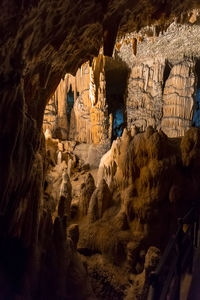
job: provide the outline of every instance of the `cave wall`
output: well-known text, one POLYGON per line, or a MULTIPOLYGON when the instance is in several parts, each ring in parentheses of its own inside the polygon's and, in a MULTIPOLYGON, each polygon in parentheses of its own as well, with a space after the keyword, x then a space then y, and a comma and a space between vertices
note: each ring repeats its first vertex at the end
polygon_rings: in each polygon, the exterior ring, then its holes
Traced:
POLYGON ((164 90, 163 101, 163 113, 161 125, 162 130, 169 136, 173 137, 182 136, 186 133, 186 131, 190 128, 192 124, 194 100, 194 96, 196 88, 195 84, 197 80, 197 75, 194 70, 195 62, 187 59, 175 65, 174 65, 165 84, 164 90))
MULTIPOLYGON (((200 30, 198 25, 179 25, 174 23, 169 26, 166 32, 158 32, 157 26, 147 27, 137 33, 133 32, 126 35, 122 38, 118 37, 114 47, 113 57, 110 59, 99 54, 98 58, 94 59, 86 74, 87 86, 84 90, 87 100, 79 96, 73 111, 73 123, 70 138, 74 138, 80 141, 98 144, 107 139, 111 135, 109 131, 113 121, 108 115, 109 111, 109 100, 106 94, 106 90, 110 84, 106 77, 106 72, 110 72, 115 66, 116 74, 120 64, 129 71, 126 87, 123 95, 125 104, 124 113, 126 116, 126 127, 130 130, 136 126, 141 132, 150 125, 157 129, 161 128, 168 136, 173 137, 183 136, 188 129, 192 126, 192 120, 194 112, 194 105, 198 79, 199 76, 195 70, 197 62, 199 58, 198 47, 198 42, 195 42, 195 36, 199 34, 200 30), (184 43, 188 47, 182 47, 184 43), (106 111, 106 105, 108 105, 108 111, 106 111)), ((84 80, 80 75, 83 69, 79 69, 76 76, 76 81, 81 79, 84 80)), ((81 68, 85 69, 84 64, 81 68)), ((117 94, 117 85, 115 88, 117 94)))
POLYGON ((141 131, 145 130, 148 126, 152 126, 156 128, 160 125, 162 117, 163 105, 162 89, 164 68, 165 68, 165 59, 152 59, 147 60, 137 61, 131 70, 130 76, 128 80, 127 95, 126 103, 127 117, 127 127, 130 131, 133 126, 139 127, 141 131))
POLYGON ((62 79, 59 84, 54 94, 49 101, 45 109, 44 115, 43 128, 44 133, 48 127, 51 131, 53 137, 63 140, 69 139, 74 140, 81 142, 91 143, 91 130, 90 111, 92 104, 89 95, 90 73, 90 69, 89 62, 86 62, 78 69, 75 76, 68 73, 65 76, 64 80, 62 79), (68 105, 67 100, 67 96, 70 91, 74 94, 74 104, 69 116, 67 113, 68 105))
POLYGON ((195 70, 199 57, 198 43, 195 43, 195 36, 199 34, 199 25, 180 25, 175 22, 168 27, 165 32, 161 33, 156 26, 147 27, 136 33, 131 33, 116 41, 114 56, 118 57, 128 65, 131 71, 128 81, 126 100, 127 118, 127 128, 130 129, 136 126, 142 131, 149 125, 159 129, 160 128, 170 137, 184 136, 185 132, 192 126, 192 122, 194 111, 195 96, 197 89, 198 75, 195 70))
POLYGON ((80 142, 91 143, 91 131, 90 110, 92 105, 91 102, 89 95, 90 72, 90 69, 89 62, 87 62, 81 66, 78 70, 75 77, 76 87, 76 91, 74 92, 79 94, 79 95, 75 97, 75 101, 74 106, 71 112, 71 116, 69 124, 70 128, 69 133, 69 139, 72 139, 80 142))
POLYGON ((65 75, 65 79, 60 82, 54 94, 47 104, 44 114, 43 131, 45 132, 47 128, 51 130, 54 137, 65 140, 67 139, 87 143, 101 144, 106 143, 109 138, 109 127, 108 106, 106 98, 105 64, 106 58, 101 53, 99 56, 93 59, 92 65, 90 66, 89 62, 84 63, 77 71, 75 76, 68 74, 65 75), (74 104, 70 118, 67 115, 67 103, 66 99, 71 86, 74 96, 74 104))

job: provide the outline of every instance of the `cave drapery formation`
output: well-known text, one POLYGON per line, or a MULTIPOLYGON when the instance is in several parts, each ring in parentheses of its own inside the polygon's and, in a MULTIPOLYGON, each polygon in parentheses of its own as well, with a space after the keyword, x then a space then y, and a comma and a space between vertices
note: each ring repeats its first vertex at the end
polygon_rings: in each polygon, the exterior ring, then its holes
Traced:
MULTIPOLYGON (((195 200, 199 194, 200 133, 198 129, 192 128, 185 134, 186 130, 191 126, 193 99, 196 87, 195 55, 190 55, 190 48, 186 49, 182 60, 174 61, 172 52, 167 61, 160 59, 144 62, 142 52, 137 64, 127 74, 128 86, 126 93, 126 124, 129 131, 132 124, 148 131, 137 135, 125 130, 121 139, 116 140, 101 161, 98 176, 98 184, 89 173, 81 189, 81 205, 78 213, 76 204, 69 212, 72 195, 70 179, 71 174, 67 173, 63 162, 55 165, 55 141, 50 139, 46 143, 42 133, 43 117, 47 102, 51 99, 47 108, 56 110, 57 125, 57 138, 64 139, 68 138, 97 145, 101 139, 106 142, 112 136, 109 119, 109 111, 105 101, 106 86, 112 66, 106 70, 105 60, 92 57, 98 57, 101 46, 105 56, 112 56, 114 48, 120 65, 126 46, 131 47, 133 57, 140 47, 139 42, 143 37, 131 36, 131 32, 138 32, 147 26, 153 28, 152 40, 161 32, 166 30, 171 23, 186 24, 195 30, 198 25, 198 1, 142 0, 138 1, 118 0, 97 1, 23 0, 2 0, 0 22, 0 93, 1 97, 0 116, 0 289, 1 299, 97 299, 93 291, 97 284, 97 277, 103 281, 107 277, 122 272, 120 278, 110 280, 108 285, 112 285, 113 294, 102 295, 105 287, 100 286, 96 294, 110 298, 123 299, 128 269, 135 274, 145 272, 151 268, 148 264, 152 257, 158 258, 170 234, 174 229, 174 223, 177 217, 189 207, 188 199, 195 200), (88 263, 87 255, 81 260, 76 250, 79 232, 76 225, 70 224, 70 213, 77 223, 81 218, 85 221, 79 224, 80 236, 79 247, 81 252, 87 251, 96 255, 103 255, 108 261, 107 267, 97 266, 98 259, 88 263), (65 81, 68 81, 68 96, 75 99, 71 106, 70 123, 64 112, 66 108, 65 103, 57 104, 56 94, 63 94, 62 89, 66 88, 65 81), (90 82, 77 82, 68 74, 76 75, 77 71, 90 77, 90 82), (76 87, 82 85, 87 85, 92 101, 92 105, 76 87), (161 131, 156 131, 150 126, 163 128, 164 133, 175 137, 185 135, 181 140, 171 140, 161 131), (99 74, 99 64, 105 63, 105 73, 99 74), (96 115, 100 117, 105 115, 103 126, 97 122, 96 115), (175 133, 171 128, 171 119, 175 119, 176 127, 175 133), (151 100, 155 96, 159 104, 155 109, 151 100), (173 108, 173 100, 181 107, 178 112, 173 108), (162 215, 173 220, 167 225, 162 215), (130 34, 131 43, 126 43, 126 34, 130 34), (81 111, 81 101, 85 101, 84 112, 81 111), (131 93, 136 94, 136 100, 133 104, 131 93), (46 177, 48 166, 54 166, 46 177), (149 109, 145 110, 145 103, 149 103, 149 109), (96 274, 95 268, 100 269, 100 273, 96 274), (57 86, 62 78, 64 83, 57 86), (88 281, 88 272, 92 280, 88 281), (80 119, 84 113, 86 118, 80 119), (182 90, 182 84, 187 88, 182 90)), ((69 165, 76 162, 76 157, 65 158, 69 165)), ((152 53, 156 56, 156 50, 152 47, 152 53)), ((112 97, 112 90, 106 92, 112 97)), ((128 51, 127 60, 131 59, 128 51)), ((130 294, 135 292, 133 286, 130 294)))

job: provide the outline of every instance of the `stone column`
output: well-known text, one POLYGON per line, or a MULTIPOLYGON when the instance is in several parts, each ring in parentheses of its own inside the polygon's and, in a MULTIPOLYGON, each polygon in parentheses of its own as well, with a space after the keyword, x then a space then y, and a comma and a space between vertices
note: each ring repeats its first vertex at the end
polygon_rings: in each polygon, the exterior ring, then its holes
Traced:
POLYGON ((59 137, 63 139, 67 139, 68 137, 68 123, 66 111, 67 106, 66 102, 67 92, 68 78, 66 77, 63 81, 62 79, 57 89, 58 97, 58 118, 57 120, 58 128, 60 132, 60 136, 59 137))

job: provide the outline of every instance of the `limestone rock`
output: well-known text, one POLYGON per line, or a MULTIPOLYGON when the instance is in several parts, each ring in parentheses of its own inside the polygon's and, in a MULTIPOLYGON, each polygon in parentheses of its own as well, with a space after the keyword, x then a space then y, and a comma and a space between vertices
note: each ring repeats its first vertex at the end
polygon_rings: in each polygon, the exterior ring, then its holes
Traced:
POLYGON ((72 189, 72 188, 68 173, 68 170, 66 169, 64 169, 62 176, 62 181, 60 189, 60 196, 64 196, 64 197, 69 194, 71 197, 72 189))
POLYGON ((126 213, 124 212, 120 212, 116 217, 114 223, 115 221, 116 226, 120 229, 118 230, 127 230, 129 227, 126 213))
POLYGON ((170 137, 184 136, 185 132, 191 127, 192 118, 193 114, 193 105, 194 101, 193 98, 195 81, 194 68, 194 62, 188 59, 176 65, 174 65, 166 82, 164 90, 164 94, 163 99, 164 103, 163 110, 163 116, 161 126, 162 130, 170 137))
POLYGON ((110 146, 110 142, 108 139, 108 141, 102 144, 97 144, 99 145, 92 144, 89 146, 87 159, 86 161, 91 167, 92 168, 98 168, 99 166, 100 161, 103 155, 109 150, 110 146))
MULTIPOLYGON (((149 127, 145 133, 139 133, 135 136, 131 137, 128 132, 124 131, 123 136, 118 140, 113 142, 112 148, 102 158, 99 169, 98 177, 105 180, 112 188, 112 192, 121 191, 121 198, 120 202, 122 211, 124 211, 128 222, 128 226, 133 234, 135 240, 142 241, 146 240, 149 244, 149 237, 155 238, 154 243, 162 247, 172 227, 175 226, 175 217, 186 212, 189 205, 189 199, 195 199, 197 192, 196 186, 199 174, 198 165, 195 167, 194 161, 199 160, 199 130, 194 128, 189 130, 180 145, 180 141, 171 140, 161 131, 156 131, 151 127, 149 127), (196 180, 185 180, 180 167, 181 159, 187 167, 187 173, 189 177, 191 172, 195 175, 196 180), (161 216, 167 214, 174 214, 171 217, 171 223, 167 225, 161 216), (191 197, 190 197, 187 191, 189 188, 191 197), (174 173, 174 176, 169 175, 174 173), (170 229, 166 230, 167 226, 170 229), (165 235, 162 234, 165 230, 165 235)), ((97 201, 90 202, 94 206, 93 211, 97 210, 97 201)))
POLYGON ((65 141, 63 142, 64 148, 64 150, 68 152, 73 152, 74 149, 76 145, 76 142, 74 141, 65 141))
POLYGON ((200 141, 199 136, 199 129, 195 128, 191 128, 191 129, 187 131, 181 142, 182 158, 183 164, 186 166, 188 166, 198 162, 199 154, 200 153, 199 148, 200 141))
POLYGON ((100 162, 98 173, 98 181, 97 185, 98 187, 100 183, 103 178, 105 179, 109 187, 109 188, 113 188, 115 186, 117 178, 120 179, 117 181, 122 183, 120 184, 124 184, 122 179, 125 174, 123 174, 124 166, 123 168, 124 161, 126 154, 126 150, 130 142, 130 134, 126 132, 128 131, 125 129, 121 138, 117 138, 117 140, 113 141, 111 149, 103 156, 100 162))
POLYGON ((45 139, 49 139, 52 138, 52 134, 50 129, 48 128, 47 128, 44 134, 45 135, 45 139))
POLYGON ((88 215, 90 222, 94 222, 102 217, 105 210, 109 208, 111 206, 112 202, 112 196, 109 189, 107 183, 106 184, 105 180, 102 180, 100 184, 96 189, 92 195, 91 199, 90 199, 88 211, 88 215))
POLYGON ((126 101, 127 117, 127 126, 129 130, 133 125, 138 127, 142 132, 150 125, 156 128, 160 124, 162 116, 162 85, 165 63, 165 59, 146 59, 146 61, 142 60, 142 63, 139 59, 132 69, 130 76, 128 80, 128 88, 127 86, 128 93, 126 101))
POLYGON ((155 270, 159 262, 160 258, 160 251, 158 248, 154 247, 150 247, 147 252, 145 259, 144 269, 142 273, 138 275, 136 275, 132 286, 128 291, 127 296, 124 298, 127 300, 133 300, 137 299, 146 300, 148 296, 148 292, 150 284, 150 275, 151 271, 155 270))
POLYGON ((58 143, 58 150, 62 152, 64 151, 64 147, 63 143, 58 143))
POLYGON ((77 249, 77 245, 79 238, 79 226, 77 224, 73 224, 69 226, 68 229, 68 237, 71 238, 72 242, 73 241, 75 249, 76 247, 77 249))
POLYGON ((95 189, 95 184, 93 176, 89 173, 88 173, 86 177, 85 182, 86 183, 82 184, 80 193, 79 208, 80 214, 84 216, 85 214, 86 216, 88 212, 89 202, 90 204, 90 199, 95 189))
POLYGON ((57 102, 55 97, 52 97, 49 101, 49 102, 46 107, 45 110, 43 122, 43 131, 45 132, 47 130, 51 131, 53 135, 56 129, 57 115, 57 102))

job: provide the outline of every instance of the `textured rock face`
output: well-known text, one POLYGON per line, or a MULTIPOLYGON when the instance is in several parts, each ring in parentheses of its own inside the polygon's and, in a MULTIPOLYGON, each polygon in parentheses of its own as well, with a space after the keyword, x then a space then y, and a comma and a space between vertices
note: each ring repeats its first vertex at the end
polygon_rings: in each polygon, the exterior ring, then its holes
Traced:
MULTIPOLYGON (((128 284, 128 276, 133 277, 133 283, 127 293, 127 299, 135 299, 136 295, 142 299, 146 299, 149 287, 150 273, 156 266, 170 236, 177 226, 177 218, 183 216, 198 196, 200 191, 198 183, 200 176, 199 166, 200 160, 200 131, 196 128, 191 128, 182 139, 170 139, 161 131, 155 131, 152 127, 148 127, 145 133, 139 133, 133 137, 125 130, 121 138, 114 142, 112 147, 102 159, 99 170, 97 187, 92 195, 88 193, 87 203, 90 203, 83 219, 78 219, 80 232, 78 249, 98 256, 87 257, 87 262, 91 278, 100 276, 104 273, 106 283, 114 286, 104 295, 105 299, 110 299, 116 291, 115 284, 122 290, 118 293, 118 299, 124 299, 121 293, 125 296, 125 291, 121 278, 115 278, 117 283, 113 284, 111 278, 118 272, 124 276, 124 281, 128 284), (96 267, 92 264, 96 261, 96 267), (107 263, 110 267, 106 268, 107 263)), ((86 201, 84 197, 79 203, 79 210, 86 201)), ((97 290, 97 294, 100 298, 104 292, 97 290)))
POLYGON ((146 129, 149 125, 155 128, 161 128, 170 137, 184 136, 185 132, 191 127, 192 123, 194 101, 195 85, 197 81, 197 77, 194 70, 195 66, 195 62, 188 59, 173 64, 171 70, 166 60, 161 58, 160 59, 143 62, 137 62, 133 67, 128 81, 126 106, 127 114, 127 127, 130 129, 135 126, 142 131, 146 129), (169 73, 166 82, 164 77, 167 67, 169 73))
POLYGON ((200 29, 198 25, 192 27, 188 25, 180 25, 175 22, 162 34, 156 31, 160 28, 152 27, 143 28, 139 33, 131 33, 118 40, 115 45, 115 55, 119 56, 129 67, 131 71, 128 81, 126 102, 127 120, 127 125, 128 129, 137 126, 143 131, 149 124, 158 129, 161 128, 168 136, 172 137, 183 136, 187 130, 191 127, 195 104, 195 94, 197 93, 199 73, 196 67, 199 59, 198 44, 193 42, 200 29), (133 40, 137 38, 136 53, 133 53, 133 40))
MULTIPOLYGON (((174 22, 166 32, 158 34, 156 27, 147 27, 143 29, 137 34, 133 32, 118 40, 115 44, 115 50, 113 54, 113 59, 109 59, 101 54, 96 58, 94 58, 90 68, 88 63, 84 64, 78 71, 75 78, 77 88, 81 91, 79 96, 76 101, 72 113, 72 118, 70 124, 70 138, 89 143, 102 144, 112 138, 112 128, 114 120, 114 114, 111 108, 108 91, 113 89, 114 76, 121 61, 121 68, 127 69, 128 79, 126 83, 126 88, 123 93, 123 98, 125 98, 123 110, 126 126, 129 130, 136 127, 141 131, 145 130, 149 125, 157 129, 161 128, 168 136, 172 137, 183 136, 192 124, 193 111, 199 73, 195 71, 198 60, 198 43, 194 43, 195 35, 199 34, 200 30, 198 24, 191 28, 187 25, 178 25, 174 22), (184 54, 188 52, 183 48, 181 43, 189 41, 190 41, 190 49, 195 58, 191 59, 184 54), (115 70, 109 78, 109 74, 114 66, 115 70), (169 45, 166 44, 166 40, 170 40, 169 45)), ((118 87, 120 83, 115 85, 115 95, 112 95, 112 102, 116 97, 118 87)), ((125 74, 119 73, 122 82, 125 74)))
MULTIPOLYGON (((155 132, 151 127, 143 134, 138 134, 133 138, 124 133, 122 138, 118 139, 117 143, 114 143, 111 149, 101 160, 98 179, 104 178, 112 190, 120 189, 124 190, 121 196, 124 201, 123 206, 126 212, 127 218, 135 236, 147 237, 152 229, 152 235, 159 237, 157 225, 153 225, 155 219, 158 225, 159 221, 162 229, 162 234, 159 239, 160 243, 162 241, 164 229, 167 225, 163 223, 159 216, 164 214, 168 211, 169 215, 172 208, 177 206, 176 211, 180 204, 179 199, 182 201, 181 210, 189 204, 189 196, 184 188, 192 190, 193 183, 188 181, 189 186, 186 188, 186 183, 178 164, 186 165, 184 160, 180 161, 181 159, 180 153, 184 154, 182 145, 188 144, 188 151, 194 152, 193 147, 197 148, 199 131, 192 128, 182 140, 181 147, 167 138, 163 132, 155 132), (169 174, 176 174, 176 177, 170 177, 169 174), (177 193, 176 197, 172 196, 174 192, 177 193), (126 150, 129 144, 128 153, 126 150), (153 233, 156 229, 157 234, 153 233), (141 229, 138 224, 141 223, 141 229), (146 224, 144 228, 142 224, 146 224)), ((193 195, 195 200, 196 188, 193 195)), ((199 175, 195 174, 197 180, 199 175)), ((192 172, 196 172, 194 168, 192 172)))
POLYGON ((86 63, 81 66, 81 68, 77 71, 75 76, 68 74, 65 75, 65 79, 61 80, 54 94, 46 107, 44 115, 43 129, 44 131, 48 128, 51 129, 54 137, 64 140, 68 139, 89 143, 91 142, 91 131, 90 110, 92 105, 91 100, 89 97, 89 82, 90 68, 88 63, 86 63))
POLYGON ((101 55, 98 57, 93 60, 92 66, 89 66, 89 62, 85 63, 78 70, 75 77, 74 77, 67 73, 65 80, 61 81, 54 95, 47 106, 45 112, 45 116, 43 129, 45 130, 48 126, 45 124, 50 124, 50 128, 54 127, 57 132, 55 135, 59 138, 75 140, 81 142, 100 144, 104 144, 108 138, 108 113, 106 97, 106 85, 104 73, 104 66, 106 58, 101 55), (70 85, 74 94, 74 105, 69 115, 67 112, 68 111, 67 94, 70 89, 70 85), (56 110, 52 110, 52 106, 57 100, 56 110), (65 131, 59 135, 60 130, 65 131))
POLYGON ((187 60, 174 66, 171 70, 169 77, 166 82, 164 90, 164 94, 163 99, 164 103, 163 108, 163 116, 161 126, 162 130, 169 136, 174 137, 180 136, 184 136, 185 132, 191 127, 193 112, 194 100, 193 96, 195 91, 195 80, 197 81, 197 76, 195 79, 194 69, 194 61, 187 60))
POLYGON ((68 139, 82 142, 98 144, 104 144, 108 138, 108 112, 106 98, 106 85, 104 71, 105 57, 99 54, 99 57, 93 60, 92 66, 89 66, 89 62, 87 62, 80 67, 74 77, 69 74, 65 74, 65 79, 61 81, 55 93, 47 105, 44 116, 44 123, 43 128, 44 132, 48 128, 54 131, 53 136, 62 139, 68 139), (70 105, 68 101, 68 95, 71 90, 74 103, 70 105))
POLYGON ((138 300, 139 299, 144 300, 148 298, 148 293, 150 281, 150 272, 155 270, 159 263, 160 257, 160 250, 155 247, 150 247, 147 252, 146 254, 144 268, 143 272, 140 274, 135 276, 133 285, 132 285, 128 291, 127 295, 124 300, 130 300, 135 299, 133 295, 137 295, 138 300))
POLYGON ((82 185, 81 190, 81 194, 79 207, 81 215, 87 215, 88 211, 89 203, 91 197, 95 189, 95 186, 94 179, 90 173, 89 173, 86 179, 84 184, 82 185))
POLYGON ((141 129, 141 131, 145 130, 148 126, 152 126, 156 128, 160 125, 162 116, 163 104, 162 93, 163 77, 165 65, 165 59, 151 59, 153 60, 141 61, 143 62, 138 61, 133 67, 128 81, 126 105, 127 115, 127 126, 130 130, 132 126, 136 126, 141 129))
POLYGON ((76 87, 76 91, 74 92, 76 95, 75 100, 73 108, 71 112, 71 117, 68 121, 70 125, 69 138, 81 142, 91 143, 92 139, 91 134, 91 129, 90 110, 92 105, 91 100, 89 96, 89 87, 90 79, 89 81, 90 69, 88 61, 87 63, 83 64, 79 70, 78 68, 78 70, 75 77, 76 87))
POLYGON ((91 197, 90 203, 88 209, 88 214, 90 222, 94 222, 102 217, 105 211, 111 206, 112 202, 112 196, 105 180, 102 180, 99 186, 94 192, 91 197))

